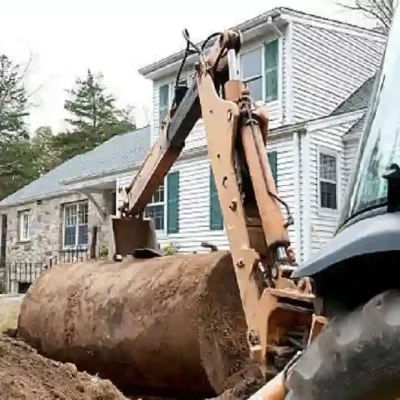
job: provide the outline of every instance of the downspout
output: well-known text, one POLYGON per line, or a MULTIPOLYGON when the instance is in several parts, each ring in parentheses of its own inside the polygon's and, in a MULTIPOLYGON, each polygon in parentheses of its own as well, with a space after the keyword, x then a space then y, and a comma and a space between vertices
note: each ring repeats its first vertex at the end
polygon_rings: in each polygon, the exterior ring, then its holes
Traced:
POLYGON ((304 261, 308 260, 311 255, 312 240, 311 235, 311 203, 310 180, 310 140, 308 132, 306 132, 302 142, 302 147, 303 151, 302 158, 304 160, 303 165, 303 172, 304 180, 302 185, 304 200, 303 221, 303 225, 304 233, 303 231, 304 253, 304 261))
POLYGON ((301 168, 301 150, 300 145, 301 135, 299 131, 295 131, 293 135, 294 172, 294 182, 295 204, 294 216, 295 242, 295 250, 297 257, 297 261, 302 261, 301 253, 302 247, 302 237, 301 214, 301 176, 300 172, 301 168))

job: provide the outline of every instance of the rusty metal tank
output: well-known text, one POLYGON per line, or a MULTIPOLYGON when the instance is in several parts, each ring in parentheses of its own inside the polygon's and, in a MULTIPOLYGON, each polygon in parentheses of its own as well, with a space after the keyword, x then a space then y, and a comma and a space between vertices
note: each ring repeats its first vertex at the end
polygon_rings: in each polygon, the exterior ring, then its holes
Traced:
POLYGON ((40 353, 55 360, 74 363, 79 369, 111 380, 127 395, 138 394, 160 396, 182 396, 189 398, 213 396, 222 392, 229 377, 239 371, 248 360, 248 348, 246 340, 246 325, 231 257, 228 252, 212 252, 208 254, 168 256, 146 260, 138 260, 126 256, 122 262, 100 261, 91 260, 84 263, 57 266, 44 272, 30 288, 22 304, 19 317, 17 334, 40 353))

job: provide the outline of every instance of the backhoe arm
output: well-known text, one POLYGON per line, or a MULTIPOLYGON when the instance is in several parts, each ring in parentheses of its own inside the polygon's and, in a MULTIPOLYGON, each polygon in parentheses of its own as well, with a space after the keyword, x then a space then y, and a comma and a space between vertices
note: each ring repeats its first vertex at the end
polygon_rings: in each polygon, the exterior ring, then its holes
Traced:
MULTIPOLYGON (((134 216, 143 212, 155 192, 183 150, 186 139, 201 116, 201 111, 197 81, 195 79, 190 88, 176 85, 174 101, 166 119, 162 123, 160 136, 145 159, 140 169, 127 190, 127 198, 121 209, 123 216, 134 216)), ((208 56, 202 60, 213 72, 213 85, 218 87, 222 85, 229 79, 228 62, 226 49, 232 48, 236 53, 240 51, 241 39, 239 33, 230 31, 220 35, 219 38, 211 49, 208 56)), ((186 40, 190 40, 187 32, 185 32, 186 40)))
MULTIPOLYGON (((126 200, 121 208, 122 220, 143 223, 144 219, 136 217, 142 214, 151 198, 183 150, 186 138, 200 117, 204 120, 208 153, 216 185, 242 302, 248 328, 248 342, 252 358, 260 364, 266 376, 275 376, 277 372, 273 367, 276 357, 289 361, 298 350, 296 346, 286 345, 286 333, 295 324, 309 324, 308 304, 313 300, 306 287, 299 296, 297 285, 290 277, 296 266, 286 227, 293 222, 287 205, 279 198, 267 156, 268 114, 266 109, 255 107, 248 91, 240 79, 238 56, 241 45, 241 34, 229 31, 221 34, 207 57, 202 49, 192 44, 186 32, 186 40, 194 47, 200 58, 196 66, 195 80, 189 89, 176 86, 175 100, 165 121, 160 135, 128 189, 126 200), (282 205, 289 215, 286 221, 281 210, 282 205), (282 304, 282 295, 289 304, 282 304)), ((141 230, 132 224, 129 232, 119 235, 120 240, 131 240, 141 230)))

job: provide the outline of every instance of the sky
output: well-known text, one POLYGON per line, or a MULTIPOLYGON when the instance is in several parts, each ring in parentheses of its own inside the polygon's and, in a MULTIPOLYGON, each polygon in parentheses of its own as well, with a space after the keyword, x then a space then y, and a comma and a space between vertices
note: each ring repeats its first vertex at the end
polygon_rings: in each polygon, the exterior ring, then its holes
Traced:
POLYGON ((366 26, 371 23, 359 14, 345 10, 337 4, 338 0, 254 0, 250 2, 233 0, 201 0, 194 2, 179 0, 149 0, 143 1, 122 0, 0 0, 2 19, 0 26, 0 53, 6 54, 16 62, 25 63, 31 58, 27 86, 33 104, 29 124, 32 132, 40 126, 51 126, 55 132, 63 129, 65 114, 63 105, 67 95, 66 90, 72 88, 76 78, 84 76, 88 68, 104 74, 104 83, 117 99, 120 106, 130 105, 135 107, 138 127, 145 125, 151 116, 152 84, 138 73, 138 69, 183 48, 185 44, 181 33, 184 28, 188 29, 194 41, 200 41, 213 32, 229 28, 278 6, 284 6, 323 16, 366 26))

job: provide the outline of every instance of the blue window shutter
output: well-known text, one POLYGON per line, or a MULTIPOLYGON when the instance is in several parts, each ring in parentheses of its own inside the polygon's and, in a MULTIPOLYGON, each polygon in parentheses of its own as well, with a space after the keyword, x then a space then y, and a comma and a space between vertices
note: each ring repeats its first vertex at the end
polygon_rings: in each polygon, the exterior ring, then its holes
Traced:
POLYGON ((217 189, 216 187, 212 169, 210 167, 210 208, 209 212, 210 224, 210 230, 222 230, 224 225, 223 222, 223 217, 219 201, 217 189))
POLYGON ((179 233, 179 171, 168 174, 167 179, 167 234, 179 233))
POLYGON ((268 159, 273 177, 275 182, 275 185, 278 186, 278 165, 277 152, 275 151, 271 151, 273 152, 268 152, 268 159))

